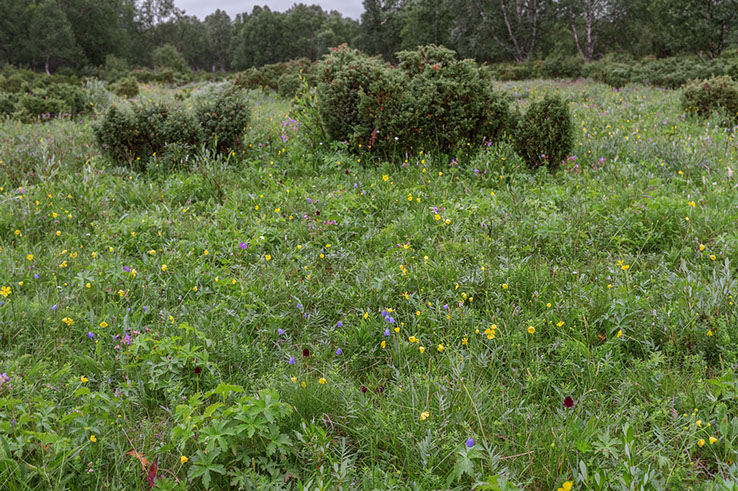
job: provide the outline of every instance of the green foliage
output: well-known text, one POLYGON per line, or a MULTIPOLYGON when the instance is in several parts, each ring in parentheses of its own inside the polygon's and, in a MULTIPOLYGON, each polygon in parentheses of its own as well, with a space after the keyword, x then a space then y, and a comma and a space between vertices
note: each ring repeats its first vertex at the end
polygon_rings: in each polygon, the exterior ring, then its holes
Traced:
POLYGON ((545 166, 551 168, 556 168, 566 159, 572 151, 574 146, 574 125, 568 102, 557 95, 552 96, 547 95, 540 101, 536 101, 531 103, 524 115, 516 117, 517 122, 512 133, 515 149, 519 156, 531 167, 545 166))
POLYGON ((369 58, 342 45, 321 62, 321 81, 318 87, 318 106, 327 135, 333 140, 340 141, 346 140, 357 146, 363 146, 385 153, 416 151, 423 149, 448 152, 460 145, 472 144, 478 147, 483 141, 497 142, 507 128, 509 109, 504 97, 493 90, 483 71, 471 60, 458 61, 454 52, 433 46, 422 47, 413 52, 402 52, 397 55, 401 62, 396 70, 377 59, 369 58))
POLYGON ((251 111, 246 93, 238 88, 217 86, 205 96, 201 97, 196 110, 197 118, 202 129, 204 141, 208 146, 214 146, 221 152, 240 149, 243 145, 243 136, 251 121, 251 111))
POLYGON ((299 73, 286 73, 279 77, 277 91, 281 97, 292 98, 301 92, 306 87, 299 73))
POLYGON ((681 104, 686 112, 701 117, 705 117, 716 111, 728 117, 729 121, 738 122, 738 82, 727 76, 722 76, 703 80, 696 80, 684 88, 682 92, 681 104))
POLYGON ((139 93, 139 87, 136 78, 129 76, 118 81, 113 87, 115 94, 125 97, 130 98, 136 97, 139 93))
POLYGON ((183 55, 171 44, 166 44, 155 49, 152 55, 152 61, 155 69, 160 70, 171 70, 175 72, 185 73, 190 71, 189 67, 183 55))

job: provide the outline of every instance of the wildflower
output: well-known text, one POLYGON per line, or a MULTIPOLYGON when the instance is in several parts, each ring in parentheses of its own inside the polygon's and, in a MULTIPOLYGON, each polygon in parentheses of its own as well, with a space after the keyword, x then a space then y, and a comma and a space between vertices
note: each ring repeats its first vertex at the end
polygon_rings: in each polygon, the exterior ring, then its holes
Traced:
POLYGON ((291 380, 293 383, 297 383, 297 377, 293 376, 292 378, 291 376, 291 380))
POLYGON ((423 411, 420 416, 420 421, 422 421, 426 420, 429 416, 429 412, 427 411, 423 411))
POLYGON ((89 339, 94 339, 94 333, 90 331, 89 333, 88 331, 88 335, 87 333, 89 339))
POLYGON ((383 350, 386 346, 386 343, 387 342, 383 341, 381 343, 381 347, 383 350))
POLYGON ((198 291, 198 287, 196 286, 194 286, 193 289, 194 292, 197 292, 198 291))
POLYGON ((34 259, 34 255, 33 254, 29 254, 28 256, 27 254, 27 259, 28 261, 32 261, 34 259))
POLYGON ((367 387, 363 386, 360 389, 362 393, 366 393, 368 391, 367 387))
POLYGON ((80 378, 80 382, 83 383, 85 383, 89 381, 86 377, 82 376, 80 378))
POLYGON ((556 324, 557 325, 557 327, 561 327, 566 323, 563 320, 556 324))
POLYGON ((462 345, 467 345, 468 343, 468 338, 464 337, 462 340, 462 345))
POLYGON ((709 337, 713 336, 713 334, 711 330, 708 330, 707 335, 709 337))
POLYGON ((440 352, 442 352, 444 350, 444 346, 441 344, 440 343, 437 347, 437 351, 440 352))
POLYGON ((97 442, 97 439, 95 435, 91 435, 90 437, 90 441, 93 443, 97 442))
POLYGON ((421 354, 424 353, 424 352, 426 348, 422 346, 421 347, 420 345, 419 350, 421 354))
POLYGON ((266 256, 265 254, 265 259, 266 261, 270 261, 271 259, 271 255, 267 254, 266 256))
POLYGON ((505 283, 504 283, 500 286, 504 289, 508 289, 508 285, 505 283))
POLYGON ((367 319, 369 317, 369 313, 367 312, 365 312, 363 316, 364 319, 367 319))
POLYGON ((319 382, 321 385, 325 385, 327 382, 325 378, 321 378, 320 377, 319 382))
POLYGON ((529 334, 535 334, 536 331, 534 326, 529 326, 527 330, 529 334))
POLYGON ((574 401, 571 396, 567 396, 564 400, 563 403, 564 407, 569 408, 573 407, 574 403, 574 401))
POLYGON ((87 287, 85 288, 89 288, 87 289, 91 288, 91 283, 87 282, 85 286, 87 287))
POLYGON ((465 443, 468 448, 472 448, 474 445, 474 439, 470 437, 471 438, 467 439, 466 443, 465 443))
POLYGON ((287 362, 291 365, 294 365, 295 361, 294 357, 290 357, 289 361, 287 362))
POLYGON ((418 341, 418 339, 414 336, 410 336, 408 339, 410 343, 414 343, 418 341))
POLYGON ((240 248, 245 250, 248 246, 245 242, 241 242, 240 244, 240 248))
POLYGON ((341 321, 338 321, 337 323, 337 327, 339 328, 343 327, 343 325, 341 321))
MULTIPOLYGON (((52 311, 56 312, 57 310, 57 306, 58 305, 54 304, 51 309, 52 309, 52 311)), ((0 289, 0 294, 2 294, 2 289, 0 289)), ((7 296, 6 294, 5 296, 7 296)), ((9 291, 8 292, 9 294, 9 291)))
POLYGON ((162 272, 166 272, 167 268, 167 265, 165 264, 161 266, 161 268, 162 272))
POLYGON ((630 267, 630 265, 626 264, 625 264, 621 266, 621 269, 625 271, 627 271, 630 267))
POLYGON ((704 244, 700 244, 699 246, 699 250, 702 251, 704 251, 706 247, 705 246, 704 244))
POLYGON ((390 336, 390 331, 391 330, 387 329, 384 331, 384 335, 386 336, 390 336))
POLYGON ((74 324, 74 322, 70 317, 66 317, 62 319, 62 322, 66 324, 68 326, 70 326, 74 324))
POLYGON ((616 336, 618 338, 620 338, 622 335, 622 330, 619 330, 616 336))
POLYGON ((571 481, 567 481, 562 484, 562 487, 558 488, 557 491, 571 491, 573 484, 573 482, 571 481))
POLYGON ((181 464, 185 464, 188 460, 188 457, 184 456, 181 456, 180 458, 180 462, 181 464))
POLYGON ((308 348, 304 348, 303 351, 303 357, 309 357, 310 355, 310 350, 308 348))
POLYGON ((704 446, 705 442, 705 440, 703 439, 699 439, 697 443, 697 444, 700 448, 704 446))
POLYGON ((715 261, 716 260, 716 256, 713 254, 712 254, 709 256, 712 261, 715 261))
POLYGON ((717 442, 719 440, 716 438, 711 436, 710 438, 709 436, 709 441, 710 445, 711 445, 717 442))
POLYGON ((302 380, 301 385, 304 389, 306 387, 306 383, 307 382, 303 381, 302 380))
POLYGON ((4 286, 0 288, 0 295, 1 295, 5 298, 7 298, 12 292, 9 286, 4 286))

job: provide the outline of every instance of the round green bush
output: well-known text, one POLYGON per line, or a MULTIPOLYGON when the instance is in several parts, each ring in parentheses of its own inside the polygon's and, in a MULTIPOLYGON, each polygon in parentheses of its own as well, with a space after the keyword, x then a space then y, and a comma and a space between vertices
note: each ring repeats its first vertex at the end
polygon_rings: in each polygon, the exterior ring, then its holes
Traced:
POLYGON ((136 78, 130 76, 121 80, 114 85, 114 92, 119 96, 131 98, 137 96, 139 93, 139 86, 136 78))
POLYGON ((201 126, 204 142, 210 146, 217 143, 217 152, 240 149, 243 145, 243 136, 251 120, 251 112, 246 92, 234 87, 215 89, 211 95, 201 100, 196 109, 197 118, 201 126))
POLYGON ((715 112, 724 114, 732 121, 738 121, 738 84, 730 76, 720 76, 702 80, 695 80, 684 88, 681 98, 682 106, 687 113, 700 117, 706 117, 715 112))
POLYGON ((574 146, 574 124, 567 102, 557 95, 546 95, 542 101, 532 102, 524 116, 518 116, 512 138, 515 149, 519 156, 531 167, 545 166, 550 168, 554 168, 567 158, 574 146))
POLYGON ((279 78, 277 91, 280 96, 287 98, 291 98, 303 91, 305 86, 303 81, 300 77, 300 73, 285 73, 279 78))

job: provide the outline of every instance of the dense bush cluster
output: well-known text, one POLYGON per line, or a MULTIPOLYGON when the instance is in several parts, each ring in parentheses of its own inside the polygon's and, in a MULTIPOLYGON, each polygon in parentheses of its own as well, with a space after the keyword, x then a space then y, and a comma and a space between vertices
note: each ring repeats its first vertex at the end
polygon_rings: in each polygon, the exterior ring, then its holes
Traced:
POLYGON ((80 85, 79 78, 60 75, 41 75, 25 70, 7 70, 0 77, 0 116, 9 116, 18 120, 28 122, 38 120, 46 120, 61 115, 75 116, 85 111, 89 103, 88 93, 80 85))
POLYGON ((551 167, 557 166, 569 156, 574 144, 574 123, 566 101, 557 95, 553 96, 547 95, 540 101, 532 102, 524 116, 517 116, 511 135, 516 152, 530 167, 546 166, 551 167))
POLYGON ((317 90, 319 111, 328 136, 333 140, 348 141, 353 145, 366 147, 383 153, 416 151, 424 148, 446 152, 466 143, 479 145, 485 141, 498 141, 509 124, 509 111, 505 96, 494 90, 484 71, 472 60, 459 61, 453 51, 434 46, 421 47, 417 51, 398 53, 400 64, 396 69, 375 58, 370 58, 342 45, 320 63, 320 82, 317 90))
POLYGON ((695 79, 704 79, 712 76, 727 75, 738 78, 738 58, 729 54, 723 57, 712 60, 702 60, 696 57, 675 57, 659 59, 650 56, 639 61, 622 56, 608 55, 599 60, 589 63, 578 57, 553 56, 546 59, 519 63, 507 63, 495 65, 490 68, 495 79, 503 81, 523 80, 545 78, 562 78, 566 79, 589 78, 619 88, 631 83, 639 83, 672 89, 680 87, 695 79))
POLYGON ((170 151, 190 150, 204 144, 213 147, 222 152, 241 147, 243 134, 250 121, 250 110, 246 97, 240 90, 228 87, 213 90, 191 109, 180 104, 165 104, 158 102, 140 102, 112 106, 95 126, 95 135, 98 142, 114 160, 129 162, 136 170, 144 170, 147 162, 152 156, 170 151))
POLYGON ((738 83, 726 75, 703 80, 696 80, 684 88, 681 101, 685 111, 696 116, 703 117, 715 112, 723 114, 732 122, 738 122, 738 83))
POLYGON ((297 94, 304 86, 306 81, 311 87, 317 84, 315 64, 305 57, 286 62, 265 65, 259 68, 250 68, 237 74, 232 80, 233 84, 241 88, 253 90, 257 89, 277 91, 281 95, 285 97, 291 97, 297 94))

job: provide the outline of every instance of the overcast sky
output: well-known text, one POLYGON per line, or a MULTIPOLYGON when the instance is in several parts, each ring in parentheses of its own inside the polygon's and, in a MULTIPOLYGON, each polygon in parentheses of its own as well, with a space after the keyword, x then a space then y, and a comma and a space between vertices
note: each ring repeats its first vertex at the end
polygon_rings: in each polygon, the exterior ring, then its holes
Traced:
POLYGON ((211 0, 207 1, 197 0, 175 0, 175 4, 180 8, 184 9, 187 15, 194 15, 201 19, 218 9, 226 11, 233 18, 237 13, 251 12, 253 6, 258 5, 262 6, 266 5, 273 11, 283 11, 289 9, 294 3, 317 4, 327 11, 336 10, 346 16, 359 20, 360 16, 363 11, 362 0, 304 0, 300 3, 293 0, 270 0, 266 1, 250 0, 211 0))

